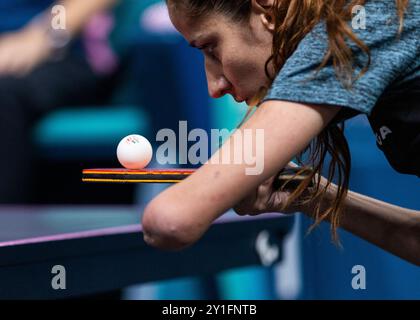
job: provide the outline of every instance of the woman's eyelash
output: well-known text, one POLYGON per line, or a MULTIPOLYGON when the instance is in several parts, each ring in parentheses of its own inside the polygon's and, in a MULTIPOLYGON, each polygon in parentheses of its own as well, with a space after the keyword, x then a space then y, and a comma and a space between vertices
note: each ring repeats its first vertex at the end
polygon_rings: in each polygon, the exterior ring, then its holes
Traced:
POLYGON ((216 55, 214 53, 214 46, 213 46, 209 44, 205 45, 204 45, 198 48, 201 50, 205 53, 210 55, 212 58, 217 59, 216 55))
POLYGON ((210 47, 210 45, 208 44, 206 45, 204 45, 198 48, 199 49, 203 51, 205 51, 209 49, 210 47))
POLYGON ((204 45, 200 47, 197 48, 204 52, 208 53, 213 54, 214 50, 214 46, 210 44, 205 44, 207 45, 204 45))

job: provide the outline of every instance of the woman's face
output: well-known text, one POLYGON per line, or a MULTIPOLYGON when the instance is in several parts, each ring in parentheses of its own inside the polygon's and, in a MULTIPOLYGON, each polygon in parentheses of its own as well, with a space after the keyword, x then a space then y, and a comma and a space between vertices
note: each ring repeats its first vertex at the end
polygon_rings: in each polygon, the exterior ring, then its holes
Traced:
POLYGON ((205 57, 205 66, 209 93, 211 97, 218 98, 226 94, 230 94, 239 102, 246 102, 250 104, 259 92, 261 87, 268 87, 270 82, 265 73, 265 65, 271 54, 273 37, 270 26, 265 17, 257 12, 251 14, 249 20, 242 22, 235 22, 221 14, 215 13, 203 18, 194 20, 188 19, 178 10, 173 9, 169 6, 170 17, 174 25, 191 45, 202 50, 205 57))

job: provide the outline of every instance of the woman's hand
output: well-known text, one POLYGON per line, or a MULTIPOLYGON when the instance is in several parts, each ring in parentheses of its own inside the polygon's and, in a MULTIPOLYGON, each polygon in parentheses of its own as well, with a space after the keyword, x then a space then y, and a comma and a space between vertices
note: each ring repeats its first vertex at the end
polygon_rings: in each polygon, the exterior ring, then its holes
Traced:
POLYGON ((273 189, 274 179, 278 178, 276 176, 269 179, 259 186, 258 185, 257 189, 247 196, 242 200, 233 208, 235 212, 239 215, 249 215, 253 216, 265 213, 274 212, 279 212, 291 214, 300 211, 296 208, 294 206, 286 208, 285 210, 280 210, 287 201, 291 193, 292 192, 286 191, 281 191, 273 189))
POLYGON ((0 75, 17 76, 23 76, 32 71, 37 66, 49 58, 52 52, 52 49, 47 34, 42 28, 35 25, 29 25, 23 29, 15 32, 5 34, 0 36, 0 75))
MULTIPOLYGON (((286 214, 291 214, 305 210, 301 205, 294 203, 286 207, 287 204, 294 189, 290 188, 286 188, 284 191, 280 190, 278 182, 279 175, 277 174, 264 182, 237 204, 233 209, 239 215, 250 215, 252 216, 272 212, 280 212, 286 214)), ((292 169, 297 167, 297 165, 291 162, 285 169, 292 169)))

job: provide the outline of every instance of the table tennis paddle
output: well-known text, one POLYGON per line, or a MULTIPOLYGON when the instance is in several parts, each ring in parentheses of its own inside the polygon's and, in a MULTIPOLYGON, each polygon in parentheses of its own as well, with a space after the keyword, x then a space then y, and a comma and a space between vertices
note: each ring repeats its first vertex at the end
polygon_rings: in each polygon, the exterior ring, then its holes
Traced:
MULTIPOLYGON (((99 183, 176 183, 181 181, 196 171, 196 169, 148 169, 134 170, 119 168, 111 168, 107 169, 84 169, 82 173, 82 182, 99 183)), ((296 185, 305 178, 305 175, 296 175, 300 168, 285 168, 279 175, 279 183, 281 184, 291 179, 292 179, 291 184, 296 185)))
POLYGON ((134 170, 119 168, 111 168, 109 169, 84 169, 82 173, 82 181, 85 182, 118 183, 175 183, 181 181, 196 171, 193 169, 148 169, 134 170))

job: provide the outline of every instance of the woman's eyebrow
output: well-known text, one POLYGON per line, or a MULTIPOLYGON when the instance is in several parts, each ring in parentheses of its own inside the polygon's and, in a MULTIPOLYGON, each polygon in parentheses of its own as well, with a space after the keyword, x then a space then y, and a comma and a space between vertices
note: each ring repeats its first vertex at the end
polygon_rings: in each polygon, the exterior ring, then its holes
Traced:
POLYGON ((194 48, 199 48, 198 44, 197 46, 197 42, 198 42, 203 39, 207 39, 211 38, 214 34, 210 33, 211 34, 201 34, 198 36, 193 40, 189 43, 190 46, 194 48))

